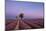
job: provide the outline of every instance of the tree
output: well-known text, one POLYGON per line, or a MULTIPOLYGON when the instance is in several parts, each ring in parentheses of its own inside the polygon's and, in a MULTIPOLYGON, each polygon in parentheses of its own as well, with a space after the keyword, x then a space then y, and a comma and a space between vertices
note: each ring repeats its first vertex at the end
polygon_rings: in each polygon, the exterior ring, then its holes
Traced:
POLYGON ((18 16, 22 19, 24 16, 24 14, 22 13, 18 16))

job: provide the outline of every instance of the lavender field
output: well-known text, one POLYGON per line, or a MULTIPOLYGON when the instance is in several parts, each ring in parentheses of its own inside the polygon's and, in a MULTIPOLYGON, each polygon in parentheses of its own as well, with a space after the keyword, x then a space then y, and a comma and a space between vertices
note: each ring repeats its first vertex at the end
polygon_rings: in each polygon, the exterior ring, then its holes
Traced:
POLYGON ((19 20, 19 23, 20 24, 17 24, 18 22, 17 20, 10 19, 6 21, 6 26, 5 24, 6 28, 6 31, 11 30, 16 30, 16 28, 17 26, 15 26, 18 25, 18 28, 17 30, 21 30, 32 29, 37 29, 44 28, 44 19, 29 19, 19 20))

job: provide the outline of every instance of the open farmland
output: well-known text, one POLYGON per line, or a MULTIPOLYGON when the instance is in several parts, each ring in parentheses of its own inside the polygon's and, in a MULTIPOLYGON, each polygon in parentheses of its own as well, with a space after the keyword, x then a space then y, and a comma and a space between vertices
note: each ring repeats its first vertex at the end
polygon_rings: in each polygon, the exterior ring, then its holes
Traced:
POLYGON ((35 29, 44 28, 44 19, 30 19, 18 20, 8 19, 10 20, 6 20, 5 27, 6 27, 6 31, 11 30, 17 30, 15 29, 20 30, 31 29, 35 29))

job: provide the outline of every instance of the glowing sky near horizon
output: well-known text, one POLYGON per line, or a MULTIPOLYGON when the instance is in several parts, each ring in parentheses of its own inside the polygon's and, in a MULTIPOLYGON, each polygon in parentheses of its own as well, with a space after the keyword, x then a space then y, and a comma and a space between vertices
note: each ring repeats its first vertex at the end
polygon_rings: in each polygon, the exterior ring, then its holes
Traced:
POLYGON ((15 1, 8 1, 6 0, 6 17, 11 18, 12 18, 21 13, 21 12, 24 13, 24 16, 33 17, 37 18, 40 17, 40 18, 43 17, 43 13, 44 7, 43 9, 44 4, 43 3, 33 2, 27 2, 15 1))

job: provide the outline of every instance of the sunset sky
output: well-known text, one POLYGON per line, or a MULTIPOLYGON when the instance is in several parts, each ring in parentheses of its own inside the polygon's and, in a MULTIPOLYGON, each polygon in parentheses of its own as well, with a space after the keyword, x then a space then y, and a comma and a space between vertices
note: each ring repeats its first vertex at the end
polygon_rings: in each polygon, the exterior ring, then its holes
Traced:
POLYGON ((44 3, 36 2, 28 2, 20 1, 16 1, 6 0, 6 9, 5 7, 6 11, 5 9, 6 13, 6 18, 11 18, 9 19, 14 18, 21 13, 25 13, 24 14, 25 17, 38 18, 43 18, 44 5, 44 3))

